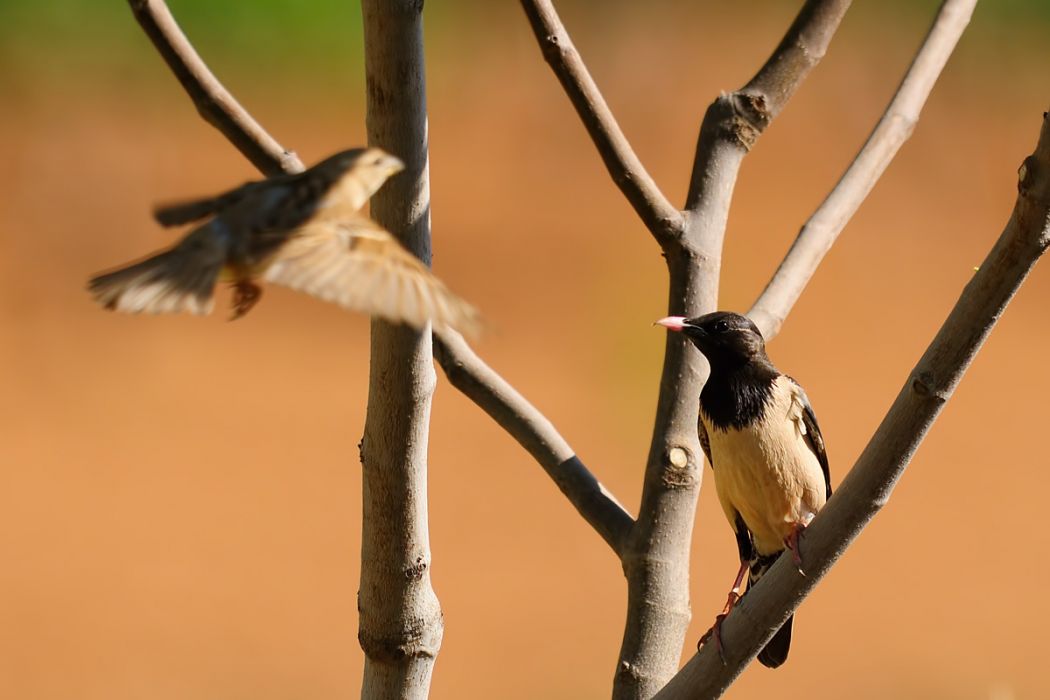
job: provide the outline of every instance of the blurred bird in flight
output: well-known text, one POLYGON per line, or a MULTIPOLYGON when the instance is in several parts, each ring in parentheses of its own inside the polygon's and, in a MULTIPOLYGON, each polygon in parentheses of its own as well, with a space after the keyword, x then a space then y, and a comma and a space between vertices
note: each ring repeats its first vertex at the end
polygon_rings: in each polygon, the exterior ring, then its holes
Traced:
MULTIPOLYGON (((741 564, 723 612, 700 642, 713 638, 721 655, 720 624, 741 597, 741 584, 746 573, 750 590, 786 549, 790 550, 797 568, 803 570, 798 536, 831 495, 829 466, 823 438, 806 394, 796 381, 780 373, 766 355, 764 339, 756 326, 748 318, 731 312, 716 312, 695 318, 667 317, 655 323, 685 335, 708 360, 712 370, 699 398, 700 406, 698 428, 700 443, 713 471, 718 499, 736 537, 741 564)), ((793 616, 778 630, 757 657, 762 664, 774 669, 786 660, 791 638, 793 616)))
POLYGON ((436 328, 451 328, 470 334, 478 330, 478 312, 454 294, 391 234, 359 211, 389 177, 403 169, 402 161, 375 147, 339 152, 303 172, 248 183, 217 196, 161 206, 153 212, 157 221, 168 228, 207 219, 172 247, 134 263, 90 279, 89 291, 105 308, 130 313, 210 313, 214 305, 214 289, 218 280, 233 284, 232 321, 246 314, 261 297, 260 280, 286 286, 349 309, 417 328, 432 320, 436 328))

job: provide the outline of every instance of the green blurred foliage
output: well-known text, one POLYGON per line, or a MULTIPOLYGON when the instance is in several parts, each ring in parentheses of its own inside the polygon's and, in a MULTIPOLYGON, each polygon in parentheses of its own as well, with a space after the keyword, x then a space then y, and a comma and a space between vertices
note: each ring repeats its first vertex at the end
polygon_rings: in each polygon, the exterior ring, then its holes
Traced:
MULTIPOLYGON (((360 83, 362 71, 347 69, 360 66, 363 59, 360 2, 337 0, 169 0, 171 10, 206 61, 226 79, 262 75, 280 83, 360 83)), ((125 0, 0 0, 0 81, 44 75, 61 79, 88 71, 122 82, 137 79, 145 84, 156 77, 155 54, 136 24, 125 0)), ((980 4, 970 34, 1008 44, 1016 34, 1025 34, 1050 24, 1050 0, 988 0, 980 4)), ((425 7, 431 46, 460 41, 459 36, 492 30, 484 18, 495 13, 505 19, 507 8, 490 0, 431 0, 425 7)), ((609 0, 598 5, 591 0, 561 0, 558 5, 570 26, 589 16, 594 23, 639 10, 632 0, 609 0)), ((939 3, 935 0, 894 0, 879 2, 857 2, 854 13, 890 20, 903 12, 928 17, 939 3)), ((753 0, 757 9, 794 10, 799 0, 753 0)), ((650 11, 658 12, 679 9, 682 0, 651 0, 650 11)), ((718 3, 697 4, 696 11, 717 10, 718 3)))

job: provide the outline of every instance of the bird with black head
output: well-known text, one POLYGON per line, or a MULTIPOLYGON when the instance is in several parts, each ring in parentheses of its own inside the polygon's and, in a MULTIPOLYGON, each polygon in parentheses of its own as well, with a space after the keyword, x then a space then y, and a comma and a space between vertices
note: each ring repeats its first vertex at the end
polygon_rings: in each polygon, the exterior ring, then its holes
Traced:
MULTIPOLYGON (((764 339, 755 324, 743 315, 721 311, 693 318, 667 317, 655 323, 682 334, 710 361, 711 373, 699 397, 699 440, 713 471, 719 502, 736 536, 741 564, 724 608, 701 643, 713 638, 722 654, 721 623, 742 596, 741 587, 746 574, 748 589, 757 583, 785 549, 790 550, 796 566, 802 571, 799 535, 831 495, 830 474, 824 442, 810 402, 799 383, 778 371, 766 354, 764 339)), ((790 643, 793 618, 789 618, 758 655, 760 663, 774 669, 786 660, 790 643)))

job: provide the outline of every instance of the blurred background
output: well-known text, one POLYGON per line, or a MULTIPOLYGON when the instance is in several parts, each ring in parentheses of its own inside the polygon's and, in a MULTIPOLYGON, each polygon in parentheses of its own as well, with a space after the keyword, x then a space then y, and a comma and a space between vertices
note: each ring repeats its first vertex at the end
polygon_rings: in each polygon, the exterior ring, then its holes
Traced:
MULTIPOLYGON (((366 403, 368 320, 273 287, 248 318, 137 318, 104 313, 83 291, 87 276, 166 245, 174 238, 149 219, 152 203, 222 190, 258 174, 198 115, 121 2, 3 0, 0 4, 0 127, 4 136, 0 197, 0 697, 26 700, 168 698, 330 699, 357 695, 363 655, 356 641, 361 481, 357 453, 366 403)), ((666 313, 665 273, 659 251, 615 188, 538 50, 517 3, 432 2, 426 7, 435 267, 451 287, 478 304, 492 326, 478 351, 552 419, 585 461, 632 511, 636 508, 655 404, 664 337, 650 322, 666 313)), ((1050 272, 1043 263, 1007 312, 884 510, 799 612, 791 659, 780 671, 749 667, 728 697, 1020 699, 1050 696, 1045 664, 1050 534, 1041 527, 1048 477, 1045 432, 1046 358, 1050 272)), ((913 137, 833 249, 770 350, 773 360, 805 384, 825 430, 836 485, 853 464, 915 362, 1009 217, 1018 166, 1033 147, 1050 95, 1050 6, 1040 0, 985 2, 936 88, 913 137)), ((447 625, 432 687, 435 698, 583 698, 607 696, 622 634, 626 590, 618 562, 523 450, 441 378, 434 405, 430 468, 433 575, 447 625)), ((857 2, 821 64, 744 163, 729 226, 722 289, 723 307, 746 311, 804 221, 840 175, 876 121, 931 22, 935 1, 857 2)), ((742 86, 772 50, 797 10, 798 2, 687 3, 559 2, 565 22, 639 155, 674 202, 684 198, 699 119, 717 92, 742 86)), ((357 2, 180 0, 171 7, 216 73, 280 142, 310 162, 365 140, 361 29, 357 2)), ((688 653, 720 608, 738 562, 707 472, 696 519, 688 653)))

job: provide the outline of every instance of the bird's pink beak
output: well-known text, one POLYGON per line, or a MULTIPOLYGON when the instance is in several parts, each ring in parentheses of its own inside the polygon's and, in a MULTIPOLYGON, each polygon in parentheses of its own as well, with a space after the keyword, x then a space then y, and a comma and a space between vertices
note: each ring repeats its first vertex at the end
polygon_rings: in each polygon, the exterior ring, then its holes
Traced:
POLYGON ((685 325, 686 318, 679 316, 670 316, 658 320, 654 322, 654 325, 660 325, 672 331, 681 332, 685 325))

